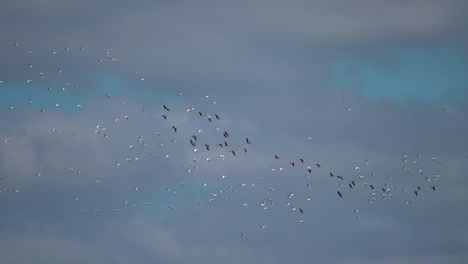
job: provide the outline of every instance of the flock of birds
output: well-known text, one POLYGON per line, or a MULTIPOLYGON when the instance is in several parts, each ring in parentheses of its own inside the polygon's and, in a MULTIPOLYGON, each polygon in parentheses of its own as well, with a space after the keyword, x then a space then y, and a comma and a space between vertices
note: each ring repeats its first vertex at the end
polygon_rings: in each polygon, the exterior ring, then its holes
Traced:
MULTIPOLYGON (((119 168, 133 166, 143 159, 149 160, 156 159, 170 163, 179 162, 178 166, 181 170, 177 177, 168 174, 165 187, 158 186, 153 188, 174 197, 181 188, 185 188, 189 184, 198 184, 197 190, 205 194, 201 200, 196 201, 197 206, 206 206, 222 200, 236 200, 239 207, 273 210, 282 206, 296 215, 296 221, 301 224, 307 223, 302 216, 308 213, 307 203, 313 202, 313 198, 304 194, 307 190, 318 187, 313 183, 314 178, 320 178, 336 186, 335 193, 329 194, 339 199, 346 199, 353 191, 368 194, 367 202, 371 204, 405 194, 400 204, 411 205, 414 200, 428 192, 438 191, 437 183, 442 177, 437 173, 424 171, 420 163, 431 162, 436 166, 442 166, 443 162, 435 157, 424 157, 418 154, 401 154, 401 172, 411 178, 411 186, 401 185, 389 175, 383 176, 372 171, 371 160, 365 160, 345 174, 333 170, 332 166, 310 160, 306 157, 292 158, 282 153, 272 153, 261 158, 270 162, 270 167, 257 168, 268 176, 245 178, 238 178, 230 175, 230 171, 218 173, 226 162, 228 168, 235 162, 252 165, 249 156, 252 152, 258 153, 255 138, 238 134, 236 129, 231 129, 218 105, 209 95, 200 95, 202 103, 196 107, 189 106, 181 107, 179 103, 170 102, 151 106, 137 106, 141 110, 137 117, 125 112, 129 103, 116 101, 109 90, 101 96, 110 102, 108 107, 119 108, 120 113, 105 121, 106 125, 98 123, 88 131, 103 140, 112 141, 115 134, 127 123, 133 122, 135 118, 144 124, 150 122, 158 124, 155 130, 149 132, 147 136, 140 135, 128 140, 132 144, 124 145, 116 140, 112 142, 116 147, 125 148, 120 156, 106 166, 119 168), (306 191, 286 191, 280 186, 273 186, 268 178, 286 175, 300 175, 287 180, 295 181, 306 191), (200 176, 209 172, 212 166, 218 175, 216 179, 200 176), (260 193, 265 194, 261 198, 250 193, 260 193)), ((104 211, 123 212, 126 207, 152 207, 151 201, 135 202, 123 199, 113 208, 81 208, 82 213, 100 213, 104 211)), ((35 73, 35 77, 24 80, 24 85, 34 86, 38 80, 44 80, 53 75, 62 75, 65 71, 59 68, 52 74, 38 69, 31 63, 27 63, 23 66, 35 73)), ((36 97, 25 95, 24 102, 34 106, 38 114, 47 114, 51 107, 56 112, 66 103, 55 101, 53 106, 35 105, 36 97)), ((9 162, 0 157, 0 194, 5 195, 20 192, 20 188, 4 188, 5 182, 14 180, 14 175, 3 175, 1 162, 9 162)), ((64 83, 58 87, 44 86, 43 82, 33 88, 51 92, 81 89, 80 84, 64 83)), ((95 58, 96 63, 117 63, 118 59, 106 50, 101 58, 95 58)), ((79 169, 71 164, 67 173, 82 174, 91 174, 92 168, 79 169)), ((9 79, 1 79, 0 84, 0 95, 4 90, 11 89, 9 79)), ((62 51, 51 51, 49 56, 60 56, 73 51, 66 46, 62 51)), ((5 107, 1 106, 0 111, 16 111, 16 102, 12 102, 5 107)), ((18 49, 30 56, 34 56, 34 51, 22 49, 22 45, 15 43, 13 48, 18 49)), ((170 203, 163 205, 168 212, 178 210, 176 203, 170 203)), ((3 138, 3 144, 15 144, 15 137, 3 138)), ((93 184, 106 184, 109 179, 96 178, 93 184)), ((62 133, 61 127, 51 127, 49 131, 55 134, 62 133)), ((136 192, 149 186, 133 185, 129 187, 136 192)), ((79 202, 83 194, 75 193, 71 198, 79 202)), ((182 92, 175 92, 174 97, 187 99, 182 92)), ((82 104, 72 106, 79 112, 86 107, 82 104)), ((86 48, 80 47, 77 52, 86 53, 86 48)), ((304 143, 313 141, 312 137, 304 138, 304 143)), ((36 172, 34 177, 41 177, 44 173, 36 172)), ((141 76, 134 79, 144 82, 145 78, 141 76)), ((359 208, 353 209, 359 219, 359 208)), ((345 106, 344 112, 352 111, 350 107, 345 106)), ((260 228, 265 229, 267 225, 260 223, 260 228)), ((135 225, 140 226, 143 222, 137 221, 135 225)), ((240 231, 241 236, 246 236, 246 232, 240 231)))

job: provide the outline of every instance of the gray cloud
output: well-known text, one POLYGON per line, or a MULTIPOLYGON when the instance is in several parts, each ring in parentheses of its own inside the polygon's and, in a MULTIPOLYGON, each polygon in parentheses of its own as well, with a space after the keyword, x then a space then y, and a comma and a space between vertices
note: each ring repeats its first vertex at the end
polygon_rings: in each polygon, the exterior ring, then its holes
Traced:
POLYGON ((384 99, 370 100, 367 95, 358 91, 333 87, 333 59, 342 55, 386 64, 385 56, 387 50, 453 44, 461 47, 467 38, 462 23, 464 2, 415 1, 411 3, 375 1, 341 2, 251 2, 247 4, 201 1, 172 1, 128 3, 121 1, 90 3, 43 1, 25 1, 0 7, 2 59, 0 79, 6 81, 0 88, 0 206, 2 213, 0 220, 0 253, 7 263, 135 263, 171 262, 176 263, 371 263, 464 263, 466 258, 468 215, 463 212, 466 191, 467 108, 462 104, 447 104, 414 99, 402 103, 384 99), (197 135, 197 153, 188 141, 192 135, 197 135), (211 113, 212 122, 198 115, 198 111, 211 113), (222 131, 230 131, 230 138, 223 138, 222 131), (106 54, 119 59, 112 63, 106 54), (351 180, 355 181, 354 189, 348 188, 351 180), (390 189, 384 197, 381 187, 390 189), (418 197, 412 192, 421 186, 418 197), (171 108, 170 112, 163 110, 163 104, 171 108), (226 140, 231 146, 219 147, 226 140))

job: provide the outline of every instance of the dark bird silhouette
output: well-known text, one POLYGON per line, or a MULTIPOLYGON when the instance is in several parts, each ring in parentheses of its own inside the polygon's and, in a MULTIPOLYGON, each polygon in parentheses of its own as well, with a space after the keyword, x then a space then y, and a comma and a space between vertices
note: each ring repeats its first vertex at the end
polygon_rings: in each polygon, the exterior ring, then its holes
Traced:
POLYGON ((294 167, 295 166, 295 162, 290 162, 290 164, 294 167))
POLYGON ((316 165, 319 169, 321 166, 321 165, 317 163, 316 165))
POLYGON ((344 180, 344 178, 342 176, 338 175, 336 177, 342 180, 344 180))
POLYGON ((279 156, 277 155, 275 155, 275 159, 279 159, 279 156))
POLYGON ((414 191, 415 195, 418 196, 418 191, 414 191))
POLYGON ((332 178, 333 176, 335 175, 331 172, 329 173, 332 178))
POLYGON ((304 214, 304 212, 300 207, 299 209, 300 213, 303 214, 304 214))
POLYGON ((430 188, 434 190, 432 191, 435 191, 435 186, 431 186, 430 188))
POLYGON ((167 120, 167 116, 163 114, 164 115, 160 115, 166 120, 167 120))
POLYGON ((235 156, 236 156, 236 154, 234 150, 229 151, 235 156))
POLYGON ((337 191, 337 194, 342 198, 343 198, 342 193, 339 191, 337 191))
POLYGON ((163 105, 163 107, 165 110, 170 111, 170 110, 167 106, 163 105))
POLYGON ((246 138, 246 142, 247 144, 251 144, 251 143, 248 138, 246 138))
POLYGON ((174 126, 172 126, 172 127, 175 133, 176 131, 177 133, 177 128, 174 126))
POLYGON ((196 135, 192 135, 192 138, 196 141, 197 140, 197 136, 196 135))
POLYGON ((304 164, 305 160, 301 158, 299 159, 302 164, 303 162, 304 164))
POLYGON ((220 120, 220 118, 216 113, 215 115, 216 119, 219 120, 220 120))
POLYGON ((246 148, 244 148, 244 153, 247 153, 248 152, 246 148))

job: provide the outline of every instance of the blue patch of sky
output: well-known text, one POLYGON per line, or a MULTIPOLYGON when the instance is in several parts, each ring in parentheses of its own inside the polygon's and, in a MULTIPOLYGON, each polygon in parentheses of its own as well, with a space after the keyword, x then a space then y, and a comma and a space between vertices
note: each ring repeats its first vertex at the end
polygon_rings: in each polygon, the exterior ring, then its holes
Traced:
POLYGON ((68 87, 56 82, 35 82, 31 83, 15 82, 9 82, 4 85, 0 86, 0 109, 7 109, 12 105, 15 109, 28 108, 50 110, 60 110, 70 113, 78 111, 77 105, 85 106, 91 101, 104 96, 108 93, 112 96, 121 97, 132 97, 150 104, 155 101, 159 101, 164 102, 169 105, 179 103, 181 98, 177 98, 177 93, 163 89, 149 87, 146 83, 139 81, 124 80, 111 75, 103 75, 96 78, 86 80, 77 88, 73 86, 68 87), (46 88, 52 87, 51 92, 46 88), (59 109, 55 104, 60 104, 59 109), (64 92, 60 89, 64 87, 64 92), (32 103, 28 102, 31 98, 32 103))
POLYGON ((459 49, 447 48, 416 48, 391 51, 382 61, 381 56, 374 60, 361 60, 355 57, 341 58, 334 59, 332 64, 333 70, 333 85, 340 88, 358 90, 371 100, 388 99, 399 103, 414 100, 432 103, 448 104, 457 104, 465 102, 468 98, 468 57, 459 49))

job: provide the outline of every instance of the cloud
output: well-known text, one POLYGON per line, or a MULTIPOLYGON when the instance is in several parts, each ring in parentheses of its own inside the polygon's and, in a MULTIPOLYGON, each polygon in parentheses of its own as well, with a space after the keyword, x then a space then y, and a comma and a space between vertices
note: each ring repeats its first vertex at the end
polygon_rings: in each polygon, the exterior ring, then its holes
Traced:
POLYGON ((300 2, 254 1, 247 4, 204 1, 149 1, 131 5, 120 1, 80 4, 30 1, 0 9, 1 31, 3 38, 0 96, 0 206, 2 210, 0 251, 8 263, 38 262, 141 263, 167 262, 188 263, 293 263, 420 262, 463 262, 468 215, 460 211, 466 198, 466 107, 461 103, 447 103, 450 99, 465 102, 463 71, 466 67, 463 46, 466 36, 462 28, 464 2, 415 1, 411 3, 358 0, 352 4, 335 1, 300 2), (336 83, 337 63, 352 68, 336 83), (447 73, 451 89, 441 88, 446 81, 433 81, 447 73), (188 140, 195 134, 197 153, 188 140), (415 90, 405 89, 414 84, 415 90))

